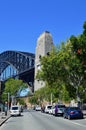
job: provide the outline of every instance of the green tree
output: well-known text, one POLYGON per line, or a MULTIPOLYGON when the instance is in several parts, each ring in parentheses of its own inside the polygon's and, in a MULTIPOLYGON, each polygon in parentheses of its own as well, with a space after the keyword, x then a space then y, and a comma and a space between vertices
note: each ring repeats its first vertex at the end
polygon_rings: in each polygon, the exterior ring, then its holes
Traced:
POLYGON ((18 97, 17 102, 19 102, 19 104, 24 105, 25 105, 25 103, 24 99, 20 98, 19 99, 18 97))
POLYGON ((73 46, 73 50, 77 56, 78 58, 81 62, 84 70, 86 70, 86 20, 83 25, 83 33, 77 37, 76 36, 72 36, 71 35, 70 40, 73 46))
MULTIPOLYGON (((54 51, 49 54, 51 55, 46 56, 41 59, 41 62, 42 66, 41 71, 39 71, 37 76, 39 77, 37 78, 42 77, 39 79, 42 79, 47 82, 50 87, 55 87, 57 86, 59 91, 60 90, 62 89, 62 84, 66 84, 65 85, 70 94, 70 96, 76 97, 77 94, 77 98, 81 98, 80 97, 81 86, 83 86, 83 91, 84 89, 83 83, 85 83, 84 76, 83 77, 83 72, 82 65, 80 61, 77 57, 77 56, 73 51, 73 46, 71 42, 69 41, 65 44, 66 43, 62 43, 60 50, 54 51), (71 92, 72 90, 72 94, 71 92)), ((59 92, 60 94, 60 91, 59 92)))
POLYGON ((28 98, 30 99, 28 100, 30 104, 31 102, 31 106, 32 105, 38 104, 37 97, 33 95, 34 96, 28 98))
POLYGON ((11 95, 15 95, 15 94, 20 88, 20 87, 23 83, 23 81, 21 80, 16 79, 16 80, 12 78, 10 78, 5 84, 5 89, 4 90, 5 92, 9 92, 11 95))
POLYGON ((70 96, 75 98, 77 94, 77 96, 78 100, 80 97, 82 98, 83 93, 86 89, 86 55, 86 21, 84 24, 84 29, 83 34, 79 35, 78 37, 72 36, 70 38, 66 43, 63 42, 60 47, 60 48, 55 49, 48 54, 50 55, 47 55, 41 58, 41 69, 42 70, 38 71, 36 78, 39 78, 37 79, 45 81, 46 84, 48 84, 48 86, 52 88, 53 87, 57 87, 59 91, 60 90, 62 89, 62 84, 65 84, 66 87, 70 95, 70 96))
POLYGON ((72 46, 72 50, 74 54, 75 54, 78 59, 80 63, 79 66, 81 66, 80 72, 81 71, 78 75, 79 78, 80 76, 80 81, 78 78, 77 82, 78 80, 78 85, 80 89, 79 91, 81 92, 79 92, 80 96, 84 97, 82 96, 84 95, 85 97, 86 85, 86 79, 85 81, 86 77, 86 22, 84 22, 83 29, 84 29, 82 34, 77 37, 73 36, 70 37, 70 39, 72 46))
POLYGON ((22 86, 25 87, 26 85, 25 86, 22 80, 19 80, 17 79, 16 80, 12 78, 9 79, 5 82, 5 87, 3 93, 2 93, 2 100, 5 101, 7 100, 7 93, 9 93, 11 97, 12 95, 16 95, 17 91, 20 89, 20 86, 22 86), (23 86, 24 85, 24 86, 23 86))
POLYGON ((58 65, 57 54, 59 53, 55 51, 57 50, 53 50, 53 51, 48 54, 50 55, 47 55, 41 58, 41 63, 42 67, 41 65, 41 71, 38 71, 36 78, 40 80, 42 80, 46 82, 50 87, 52 87, 56 84, 54 83, 57 83, 58 79, 58 65))

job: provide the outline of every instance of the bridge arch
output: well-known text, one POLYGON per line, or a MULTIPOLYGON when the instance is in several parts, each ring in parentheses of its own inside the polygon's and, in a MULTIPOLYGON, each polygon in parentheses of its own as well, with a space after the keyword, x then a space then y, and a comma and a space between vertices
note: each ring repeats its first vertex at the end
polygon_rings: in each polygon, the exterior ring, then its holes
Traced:
MULTIPOLYGON (((7 79, 6 75, 4 79, 2 76, 4 75, 2 75, 5 71, 5 75, 7 73, 6 69, 9 67, 12 67, 15 71, 16 69, 16 73, 13 73, 12 76, 16 76, 23 80, 24 78, 25 82, 29 82, 30 84, 30 81, 33 85, 34 79, 34 74, 35 54, 27 52, 23 52, 19 51, 7 50, 9 51, 4 51, 4 52, 0 54, 0 78, 6 80, 7 80, 7 79)), ((11 75, 10 76, 11 78, 11 75)))
POLYGON ((34 54, 25 52, 13 51, 6 51, 0 54, 0 75, 3 71, 3 69, 4 71, 9 64, 13 66, 14 66, 14 69, 15 67, 18 72, 19 73, 20 73, 28 69, 28 68, 32 68, 34 66, 34 62, 35 56, 34 54))

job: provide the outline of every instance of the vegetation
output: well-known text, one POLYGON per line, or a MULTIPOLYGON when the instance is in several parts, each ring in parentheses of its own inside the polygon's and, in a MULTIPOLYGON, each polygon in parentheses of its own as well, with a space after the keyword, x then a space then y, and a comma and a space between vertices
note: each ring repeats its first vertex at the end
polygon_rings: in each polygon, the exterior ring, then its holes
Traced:
POLYGON ((6 101, 7 101, 8 97, 8 92, 9 94, 9 96, 16 96, 17 92, 21 89, 22 91, 22 89, 27 87, 27 85, 25 82, 24 84, 22 80, 20 80, 11 78, 5 82, 5 87, 1 97, 3 102, 6 101))
MULTIPOLYGON (((36 76, 36 78, 45 82, 45 86, 37 91, 36 91, 32 97, 29 97, 29 102, 31 102, 33 104, 42 104, 43 101, 51 102, 51 94, 52 96, 52 102, 57 102, 62 100, 63 101, 67 102, 74 98, 75 99, 79 101, 80 100, 86 100, 86 22, 84 22, 83 28, 83 32, 82 34, 78 36, 74 36, 72 35, 65 43, 61 43, 61 46, 57 47, 56 47, 47 55, 43 57, 42 56, 40 60, 41 64, 41 70, 39 70, 36 76)), ((20 86, 22 86, 26 87, 27 85, 22 82, 22 80, 18 80, 10 79, 5 83, 5 88, 3 93, 2 96, 3 100, 5 101, 7 98, 5 93, 10 93, 10 95, 15 95, 16 93, 20 88, 20 86)), ((22 102, 21 100, 20 102, 22 102)), ((22 88, 21 89, 22 91, 22 88)))
POLYGON ((37 96, 39 100, 39 96, 41 101, 44 99, 48 101, 50 101, 48 94, 49 92, 49 96, 52 91, 53 95, 53 100, 57 100, 60 99, 64 101, 67 101, 73 98, 77 99, 78 101, 86 99, 86 93, 85 95, 86 89, 86 21, 83 26, 84 30, 82 34, 76 37, 75 36, 71 36, 69 40, 65 43, 63 42, 59 48, 56 48, 52 50, 49 54, 43 57, 42 56, 40 60, 41 64, 41 69, 42 70, 38 71, 36 78, 45 82, 47 86, 41 89, 36 92, 35 93, 33 98, 36 98, 36 102, 37 100, 37 96), (47 94, 47 98, 46 96, 47 94))
POLYGON ((19 104, 24 105, 25 105, 25 102, 23 98, 18 98, 17 101, 19 104))

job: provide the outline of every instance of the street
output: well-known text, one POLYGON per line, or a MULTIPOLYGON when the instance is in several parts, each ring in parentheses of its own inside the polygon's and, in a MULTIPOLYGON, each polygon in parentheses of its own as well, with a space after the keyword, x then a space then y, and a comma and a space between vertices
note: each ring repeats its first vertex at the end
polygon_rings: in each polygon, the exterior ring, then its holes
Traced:
POLYGON ((30 111, 23 112, 21 116, 13 117, 12 117, 5 122, 1 127, 0 130, 28 130, 26 129, 33 130, 70 130, 68 129, 73 130, 86 130, 86 119, 75 120, 71 120, 65 119, 62 117, 55 117, 55 116, 43 113, 34 111, 35 110, 28 110, 30 111))

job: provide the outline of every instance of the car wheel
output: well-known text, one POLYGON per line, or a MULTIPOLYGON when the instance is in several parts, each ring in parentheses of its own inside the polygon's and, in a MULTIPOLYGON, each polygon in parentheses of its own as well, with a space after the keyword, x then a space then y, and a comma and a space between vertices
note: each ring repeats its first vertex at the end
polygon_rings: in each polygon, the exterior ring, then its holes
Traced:
POLYGON ((57 113, 55 112, 54 116, 57 116, 57 113))
POLYGON ((84 119, 84 116, 82 116, 81 119, 84 119))
POLYGON ((56 116, 57 116, 57 114, 53 115, 56 116))

